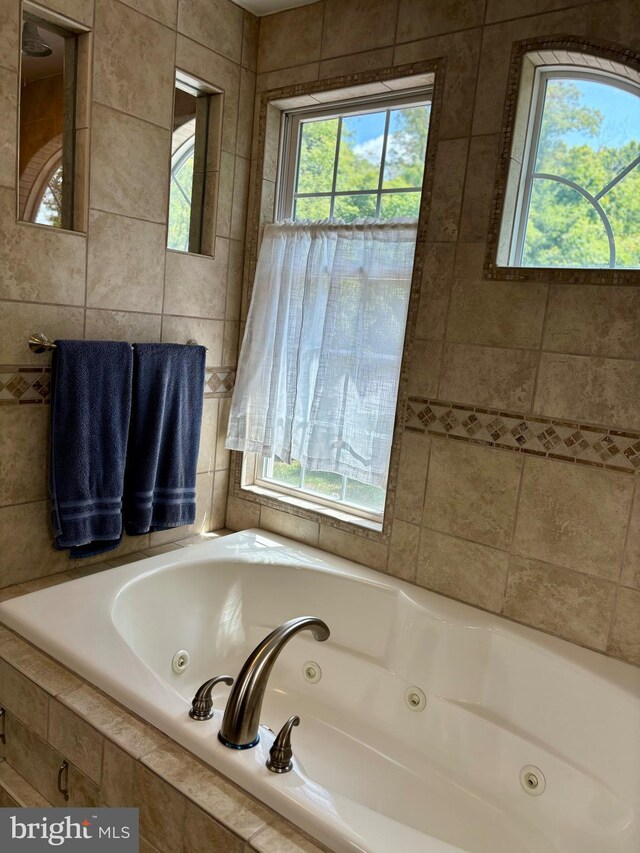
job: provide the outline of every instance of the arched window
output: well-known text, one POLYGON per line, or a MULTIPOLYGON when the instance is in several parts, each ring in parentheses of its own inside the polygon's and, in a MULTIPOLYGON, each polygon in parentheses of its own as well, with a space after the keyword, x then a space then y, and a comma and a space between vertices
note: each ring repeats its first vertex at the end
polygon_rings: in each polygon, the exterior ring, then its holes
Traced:
POLYGON ((189 251, 189 238, 192 200, 196 121, 194 118, 181 126, 173 132, 169 211, 168 248, 185 252, 189 251))
POLYGON ((507 266, 549 268, 616 269, 640 269, 640 75, 618 64, 593 61, 585 68, 587 57, 581 54, 574 64, 537 64, 529 76, 524 71, 514 129, 510 171, 505 197, 501 237, 502 254, 507 266))
POLYGON ((36 206, 32 222, 62 228, 62 200, 63 172, 62 163, 58 162, 49 172, 49 176, 41 189, 39 201, 36 206))

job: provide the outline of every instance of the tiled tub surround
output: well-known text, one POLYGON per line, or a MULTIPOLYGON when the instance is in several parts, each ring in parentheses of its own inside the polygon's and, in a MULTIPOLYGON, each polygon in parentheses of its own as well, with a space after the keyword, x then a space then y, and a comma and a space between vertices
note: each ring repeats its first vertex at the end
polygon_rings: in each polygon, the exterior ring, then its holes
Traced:
POLYGON ((49 354, 31 354, 26 342, 30 333, 43 330, 49 337, 180 342, 193 338, 208 348, 201 451, 198 465, 197 520, 193 527, 124 541, 116 556, 224 526, 229 459, 222 442, 236 358, 243 266, 243 247, 258 31, 257 19, 228 0, 131 0, 42 0, 40 5, 92 28, 91 90, 79 93, 91 105, 87 235, 15 222, 16 180, 16 130, 21 3, 16 0, 0 0, 0 419, 0 588, 69 569, 68 555, 52 551, 47 506, 48 407, 32 403, 47 400, 49 354), (223 139, 214 175, 218 187, 215 258, 165 250, 173 94, 176 67, 224 91, 223 139))
MULTIPOLYGON (((279 537, 249 531, 105 572, 0 604, 1 619, 199 756, 337 851, 444 853, 450 844, 473 853, 601 853, 605 850, 635 851, 638 843, 638 726, 640 722, 640 670, 622 664, 279 537), (287 645, 272 672, 260 719, 275 730, 294 711, 303 719, 294 736, 295 768, 289 776, 275 776, 263 768, 272 736, 264 730, 257 748, 243 752, 225 749, 215 738, 229 689, 221 686, 213 694, 215 719, 195 724, 186 714, 195 688, 212 672, 236 674, 248 651, 276 625, 307 608, 312 599, 314 613, 331 625, 332 636, 323 644, 302 633, 287 645), (546 776, 547 794, 533 804, 518 782, 521 767, 532 763, 546 776), (414 684, 426 693, 425 713, 414 713, 404 701, 405 690, 414 684), (175 648, 190 649, 190 670, 175 675, 170 664, 175 648), (323 671, 322 681, 310 685, 302 676, 304 660, 315 659, 323 671)), ((107 801, 140 804, 145 838, 165 853, 182 851, 180 829, 186 807, 188 828, 190 808, 148 771, 163 777, 244 839, 274 817, 175 747, 87 686, 48 675, 44 688, 55 695, 46 718, 46 697, 1 666, 3 656, 32 680, 42 673, 42 660, 32 663, 23 643, 0 631, 0 689, 9 704, 7 759, 18 772, 25 772, 44 795, 59 802, 52 781, 62 756, 71 761, 72 796, 96 796, 96 784, 107 801), (31 770, 23 751, 25 741, 39 768, 31 770), (139 761, 131 772, 123 750, 139 761), (20 716, 33 731, 27 732, 12 719, 20 716)))
MULTIPOLYGON (((419 301, 408 328, 412 339, 408 377, 408 425, 400 439, 400 463, 389 537, 344 530, 288 505, 261 505, 231 491, 226 524, 234 530, 259 525, 592 648, 640 665, 640 497, 635 474, 640 428, 640 272, 623 284, 601 284, 598 271, 579 272, 575 282, 550 281, 531 272, 531 282, 487 281, 483 276, 513 42, 567 34, 588 41, 610 42, 625 50, 640 51, 640 26, 634 0, 522 0, 479 0, 442 4, 404 0, 328 0, 261 19, 257 85, 259 95, 286 87, 297 97, 333 78, 375 77, 391 67, 445 60, 439 127, 430 134, 436 149, 426 233, 419 301), (469 433, 461 426, 447 430, 441 418, 450 408, 461 424, 475 413, 469 433), (440 422, 425 426, 427 404, 440 422)), ((273 157, 268 157, 264 174, 256 137, 247 236, 245 307, 259 218, 265 219, 274 190, 273 157)))
POLYGON ((141 853, 321 853, 323 848, 306 837, 302 832, 252 798, 176 744, 6 629, 0 627, 0 706, 5 709, 4 728, 7 743, 0 747, 0 806, 65 806, 65 802, 57 787, 58 768, 64 759, 69 762, 69 806, 134 806, 140 809, 141 853))

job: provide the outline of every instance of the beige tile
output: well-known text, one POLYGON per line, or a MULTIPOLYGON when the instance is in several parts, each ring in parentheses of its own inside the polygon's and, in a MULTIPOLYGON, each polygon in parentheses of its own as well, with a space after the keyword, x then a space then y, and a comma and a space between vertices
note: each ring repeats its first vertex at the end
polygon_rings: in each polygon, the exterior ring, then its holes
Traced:
POLYGON ((13 712, 16 716, 25 721, 30 728, 44 740, 47 735, 49 697, 42 689, 3 660, 0 660, 0 705, 7 710, 13 712))
POLYGON ((232 322, 225 322, 222 357, 222 363, 227 366, 236 366, 238 357, 239 335, 239 324, 232 322))
POLYGON ((230 235, 232 239, 239 240, 244 240, 246 224, 247 204, 249 186, 250 162, 240 157, 236 157, 235 164, 233 198, 230 235))
POLYGON ((121 0, 126 4, 148 16, 154 18, 170 27, 175 27, 177 20, 177 10, 178 0, 121 0))
POLYGON ((21 31, 20 20, 20 6, 12 0, 0 0, 0 28, 2 35, 0 42, 0 66, 6 69, 18 70, 20 58, 20 35, 21 31))
POLYGON ((229 480, 229 473, 227 470, 215 471, 213 488, 209 529, 214 531, 225 527, 226 523, 226 506, 228 494, 229 480))
POLYGON ((48 504, 45 501, 0 507, 0 552, 3 556, 0 572, 0 587, 29 580, 36 576, 42 576, 61 571, 69 567, 68 554, 53 550, 50 529, 48 504))
POLYGON ((225 448, 225 444, 231 403, 231 398, 219 398, 219 414, 216 443, 215 456, 215 470, 222 470, 228 469, 230 464, 230 456, 231 452, 225 448))
POLYGON ((455 282, 452 292, 451 304, 447 328, 447 340, 457 343, 526 348, 535 348, 539 346, 543 328, 547 288, 545 284, 529 282, 523 283, 460 279, 455 282))
POLYGON ((393 43, 395 30, 398 0, 353 0, 347 4, 340 0, 327 0, 322 39, 322 59, 383 47, 393 43))
POLYGON ((439 390, 439 396, 445 400, 472 405, 496 407, 523 412, 528 411, 532 401, 535 374, 538 360, 538 353, 533 351, 494 348, 457 344, 444 344, 439 390))
POLYGON ((76 689, 81 685, 81 681, 65 669, 27 643, 3 628, 3 632, 0 636, 0 656, 16 670, 25 676, 48 693, 54 696, 76 689))
MULTIPOLYGON (((591 3, 589 9, 588 34, 599 39, 611 40, 621 45, 627 46, 637 51, 640 47, 640 25, 635 4, 626 0, 608 0, 608 3, 591 3)), ((571 0, 573 5, 578 0, 571 0)))
POLYGON ((167 544, 158 546, 147 549, 144 553, 148 556, 157 556, 166 554, 175 551, 180 550, 181 546, 176 543, 169 543, 167 544))
POLYGON ((140 839, 140 846, 139 853, 159 853, 158 849, 141 836, 140 839))
POLYGON ((419 523, 422 517, 429 459, 431 440, 429 436, 405 431, 402 436, 402 440, 398 475, 394 506, 394 520, 398 519, 408 522, 419 523))
POLYGON ((59 767, 65 756, 55 750, 27 728, 12 714, 7 714, 6 721, 7 746, 6 757, 11 766, 51 804, 60 807, 79 807, 97 805, 99 796, 98 787, 71 762, 68 766, 68 779, 69 801, 65 802, 57 787, 57 779, 59 767))
POLYGON ((415 333, 415 337, 436 340, 444 338, 451 287, 455 249, 454 244, 447 243, 433 244, 426 245, 415 333))
POLYGON ((433 438, 432 442, 423 521, 429 527, 498 548, 508 549, 512 540, 522 465, 522 458, 519 454, 443 439, 433 438))
POLYGON ((607 359, 549 353, 542 353, 534 410, 536 414, 585 422, 623 429, 640 429, 640 410, 636 403, 640 395, 640 362, 618 359, 607 359))
POLYGON ((0 115, 2 115, 2 122, 0 126, 0 186, 14 187, 16 180, 16 128, 17 106, 18 78, 16 73, 0 67, 0 115))
POLYGON ((87 303, 90 307, 161 313, 162 309, 164 262, 165 230, 163 225, 92 210, 90 214, 87 283, 87 303))
POLYGON ((409 369, 408 392, 409 397, 436 397, 438 392, 438 382, 442 351, 442 341, 424 340, 416 338, 413 342, 411 350, 411 357, 409 369))
POLYGON ((640 664, 640 592, 624 588, 620 588, 616 607, 608 653, 624 659, 636 664, 640 664))
POLYGON ((261 92, 273 89, 278 89, 290 85, 293 78, 298 86, 305 83, 317 80, 319 72, 319 62, 312 62, 297 66, 293 69, 287 69, 268 72, 258 74, 256 81, 256 92, 261 92))
POLYGON ((12 800, 12 803, 2 803, 2 807, 9 807, 14 803, 21 807, 45 808, 51 805, 40 794, 9 765, 6 760, 0 763, 0 790, 4 790, 5 794, 12 800))
POLYGON ((238 63, 241 59, 243 40, 243 10, 227 0, 213 0, 205 5, 199 0, 179 0, 178 15, 178 31, 185 35, 238 63))
POLYGON ((386 571, 388 551, 387 546, 374 540, 327 525, 321 525, 318 545, 321 549, 380 571, 386 571))
POLYGON ((197 469, 199 473, 203 473, 215 470, 215 462, 218 422, 218 408, 219 400, 212 398, 208 398, 203 401, 203 412, 200 441, 197 469))
POLYGON ((260 21, 260 34, 258 52, 258 72, 265 72, 299 65, 320 58, 320 48, 324 10, 322 4, 315 3, 307 6, 302 6, 262 17, 260 21))
POLYGON ((483 31, 483 46, 478 75, 478 93, 492 92, 492 97, 477 97, 475 105, 473 127, 473 134, 495 133, 501 130, 508 73, 512 46, 515 41, 547 35, 556 35, 560 33, 570 33, 574 36, 581 36, 588 29, 588 18, 583 9, 569 9, 542 15, 486 26, 483 31))
POLYGON ((166 748, 155 751, 142 759, 143 763, 210 815, 244 839, 248 839, 271 819, 271 815, 263 806, 217 774, 197 761, 184 750, 176 745, 171 745, 166 748))
POLYGON ((278 820, 271 825, 265 828, 251 840, 251 849, 264 853, 321 853, 322 848, 315 844, 294 826, 282 820, 278 820))
POLYGON ((169 314, 184 315, 214 319, 224 319, 229 248, 229 241, 221 238, 216 239, 215 258, 192 254, 170 251, 166 252, 164 311, 169 314))
POLYGON ((437 81, 436 86, 443 85, 443 98, 439 129, 439 139, 451 139, 469 135, 471 129, 476 79, 480 50, 482 30, 479 28, 397 45, 394 54, 394 65, 399 65, 446 57, 446 67, 443 81, 437 81))
POLYGON ((175 853, 183 848, 186 800, 175 789, 137 762, 134 769, 133 792, 133 805, 139 808, 140 824, 140 832, 163 853, 175 853))
POLYGON ((625 554, 623 571, 621 579, 623 584, 640 590, 640 491, 636 484, 636 493, 629 525, 625 554))
POLYGON ((243 853, 243 844, 242 840, 230 833, 217 822, 191 803, 187 801, 185 832, 185 849, 192 853, 243 853))
POLYGON ((514 545, 516 553, 615 581, 619 576, 623 545, 633 488, 633 479, 625 475, 579 465, 529 457, 525 463, 514 545))
POLYGON ((432 194, 431 209, 427 229, 427 236, 430 241, 453 241, 457 240, 468 145, 468 139, 456 139, 440 142, 437 151, 432 194))
POLYGON ((108 741, 105 740, 100 791, 102 800, 110 807, 131 807, 133 803, 133 790, 134 760, 126 753, 108 741))
POLYGON ((73 763, 92 780, 99 785, 101 776, 103 739, 98 732, 63 705, 56 699, 50 701, 48 739, 50 744, 73 763))
POLYGON ((416 575, 420 536, 420 528, 416 525, 407 523, 397 519, 393 521, 388 558, 387 573, 397 578, 415 583, 416 575))
POLYGON ((197 475, 196 484, 196 521, 191 525, 151 533, 150 543, 143 547, 155 546, 179 540, 188 536, 208 532, 211 528, 211 504, 214 478, 213 473, 202 473, 197 475))
POLYGON ((255 73, 244 68, 241 71, 238 111, 237 145, 236 153, 240 156, 250 160, 252 152, 254 103, 256 78, 255 73))
POLYGON ((92 340, 125 340, 132 343, 155 342, 160 340, 161 328, 161 314, 148 314, 119 311, 88 309, 86 315, 86 338, 92 340))
POLYGON ((169 172, 170 131, 95 103, 93 110, 91 199, 92 208, 161 223, 166 222, 169 172), (127 157, 114 157, 115 150, 126 150, 127 157))
POLYGON ((416 3, 412 0, 400 0, 397 34, 397 42, 410 41, 435 35, 482 25, 484 13, 484 0, 458 0, 454 3, 436 4, 416 3))
POLYGON ((487 23, 492 23, 501 20, 515 18, 519 16, 531 16, 575 5, 584 5, 584 0, 530 0, 525 4, 521 5, 515 4, 510 0, 488 0, 487 4, 486 19, 487 23))
POLYGON ((226 320, 237 322, 240 316, 240 307, 242 296, 242 286, 244 267, 244 245, 243 241, 230 240, 229 243, 229 261, 226 293, 225 316, 226 320))
POLYGON ((238 531, 260 527, 260 505, 251 501, 230 496, 228 500, 227 507, 226 525, 232 530, 238 531))
POLYGON ((319 79, 328 79, 346 76, 366 71, 371 71, 391 67, 393 63, 393 47, 387 47, 379 49, 356 53, 322 61, 320 64, 319 79))
POLYGON ((77 305, 84 305, 84 286, 86 239, 83 235, 65 232, 53 228, 15 222, 15 195, 13 189, 0 189, 0 228, 2 235, 0 242, 0 267, 3 271, 0 281, 0 298, 77 305))
POLYGON ((242 53, 242 65, 252 71, 256 71, 259 35, 260 19, 255 15, 244 10, 243 40, 242 53))
POLYGON ((41 5, 70 19, 90 26, 93 20, 94 0, 45 0, 41 5))
POLYGON ((84 312, 82 308, 75 308, 19 302, 3 302, 0 312, 0 363, 22 365, 29 364, 41 366, 50 363, 51 357, 49 353, 38 354, 31 352, 27 345, 28 336, 35 331, 44 331, 51 340, 60 339, 83 339, 84 312))
POLYGON ((472 279, 479 280, 483 279, 483 270, 486 251, 486 245, 484 242, 478 243, 467 243, 459 242, 456 247, 456 253, 454 269, 454 278, 459 279, 472 279))
POLYGON ((48 426, 50 406, 13 406, 0 406, 0 505, 4 505, 45 499, 47 495, 48 443, 48 426))
MULTIPOLYGON (((222 131, 222 149, 235 153, 240 85, 240 66, 221 55, 189 38, 178 35, 176 47, 176 65, 180 68, 218 90, 224 92, 222 131)), ((211 17, 214 22, 215 12, 211 17)))
POLYGON ((231 229, 231 221, 233 201, 234 168, 235 160, 234 155, 225 151, 221 151, 221 163, 219 180, 218 201, 216 224, 216 235, 224 237, 229 237, 231 229))
POLYGON ((544 349, 549 351, 606 357, 640 359, 640 337, 637 333, 640 323, 640 290, 636 287, 601 286, 571 284, 550 286, 549 303, 544 336, 544 349))
POLYGON ((137 719, 101 693, 86 684, 76 690, 60 696, 60 701, 74 712, 74 719, 78 720, 83 719, 98 733, 105 736, 135 758, 140 757, 163 744, 163 738, 153 729, 137 719))
POLYGON ((519 558, 511 558, 504 608, 504 614, 521 622, 593 648, 605 650, 613 608, 615 588, 614 584, 555 566, 519 558))
POLYGON ((488 234, 490 212, 496 176, 496 168, 501 140, 499 133, 472 138, 470 143, 459 236, 461 241, 470 242, 485 240, 488 234))
POLYGON ((175 52, 175 32, 167 27, 115 0, 101 0, 96 9, 93 96, 96 101, 167 128, 171 128, 173 92, 175 83, 173 63, 166 60, 175 52))
POLYGON ((306 519, 294 514, 277 510, 263 505, 260 515, 260 527, 280 535, 289 537, 313 546, 317 545, 319 534, 319 526, 317 522, 306 519))
POLYGON ((419 585, 449 596, 498 613, 502 605, 507 573, 507 554, 498 550, 439 533, 428 529, 423 529, 422 533, 416 581, 419 585))
POLYGON ((163 315, 162 342, 187 343, 189 339, 194 339, 201 345, 207 347, 206 362, 208 366, 222 366, 223 321, 186 317, 180 317, 168 315, 163 315))

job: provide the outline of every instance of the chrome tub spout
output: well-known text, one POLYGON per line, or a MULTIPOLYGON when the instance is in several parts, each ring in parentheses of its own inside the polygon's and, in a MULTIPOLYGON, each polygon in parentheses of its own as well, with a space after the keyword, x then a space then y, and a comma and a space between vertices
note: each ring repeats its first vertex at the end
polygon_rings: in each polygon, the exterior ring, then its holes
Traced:
POLYGON ((253 651, 246 660, 230 693, 218 738, 227 747, 237 749, 249 749, 259 742, 259 728, 262 705, 270 673, 280 653, 289 640, 301 631, 310 630, 317 641, 326 641, 330 635, 330 630, 324 621, 315 617, 300 617, 286 622, 271 632, 253 651))

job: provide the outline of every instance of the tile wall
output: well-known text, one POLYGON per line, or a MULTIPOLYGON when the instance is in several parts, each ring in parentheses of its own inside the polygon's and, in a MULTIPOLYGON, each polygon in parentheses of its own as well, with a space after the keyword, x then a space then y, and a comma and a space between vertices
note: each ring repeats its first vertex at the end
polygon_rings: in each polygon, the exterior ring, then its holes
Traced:
POLYGON ((125 541, 112 558, 224 525, 229 459, 222 440, 236 362, 248 172, 257 49, 257 19, 227 0, 42 0, 42 5, 94 30, 91 85, 89 217, 87 235, 15 223, 16 140, 20 15, 20 0, 0 1, 0 587, 68 569, 67 555, 52 551, 47 514, 48 370, 50 356, 30 353, 26 341, 32 331, 42 331, 50 338, 122 339, 132 341, 186 341, 191 338, 208 347, 202 438, 198 470, 198 516, 194 526, 125 541), (174 73, 176 66, 224 91, 224 127, 220 167, 215 258, 165 251, 174 73))
MULTIPOLYGON (((463 0, 447 3, 400 0, 327 0, 260 19, 257 92, 444 57, 446 68, 430 213, 427 225, 428 244, 409 374, 409 399, 391 535, 387 542, 375 541, 287 511, 280 511, 231 495, 226 524, 234 530, 259 525, 605 653, 640 664, 640 491, 637 487, 640 447, 640 281, 630 286, 555 283, 486 281, 483 270, 512 43, 523 39, 562 34, 602 40, 640 51, 640 20, 634 0, 520 0, 463 0)), ((255 188, 261 164, 255 163, 255 188)))

